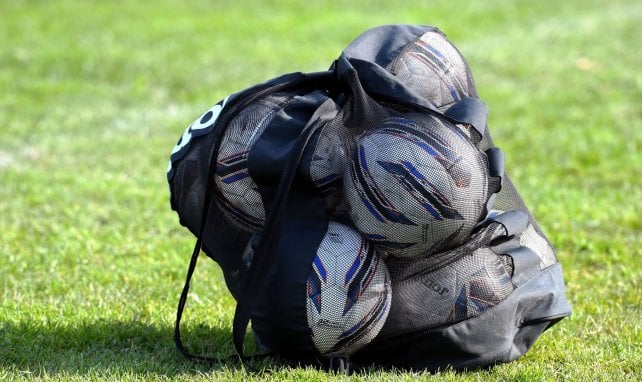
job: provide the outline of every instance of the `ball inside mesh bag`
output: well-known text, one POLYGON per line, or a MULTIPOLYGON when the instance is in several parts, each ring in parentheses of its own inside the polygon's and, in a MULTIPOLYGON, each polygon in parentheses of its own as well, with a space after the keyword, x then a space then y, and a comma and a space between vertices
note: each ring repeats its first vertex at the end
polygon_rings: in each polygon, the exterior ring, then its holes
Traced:
POLYGON ((482 217, 488 197, 488 170, 485 157, 450 121, 431 115, 410 114, 405 116, 389 117, 372 129, 366 131, 358 138, 345 179, 344 194, 349 207, 349 214, 357 229, 361 232, 380 249, 393 256, 414 256, 432 253, 455 246, 467 238, 475 225, 482 217))
POLYGON ((409 330, 413 331, 428 327, 435 327, 455 323, 480 314, 504 300, 514 289, 511 276, 512 272, 512 264, 506 255, 498 255, 486 247, 480 247, 476 249, 469 248, 465 249, 467 256, 452 255, 459 259, 435 270, 430 258, 416 259, 390 257, 387 261, 393 285, 393 299, 398 298, 399 303, 395 305, 382 332, 386 336, 409 330), (418 305, 429 307, 429 309, 417 309, 418 305))
MULTIPOLYGON (((222 138, 217 158, 215 177, 220 204, 228 216, 240 227, 251 232, 258 232, 264 225, 266 218, 265 210, 258 186, 249 173, 247 160, 253 146, 261 136, 275 116, 293 97, 286 95, 273 95, 254 102, 240 111, 227 126, 222 138)), ((345 154, 344 143, 334 132, 324 129, 314 149, 310 171, 310 175, 314 184, 325 196, 329 209, 335 208, 341 198, 341 185, 345 154)))
POLYGON ((310 175, 314 185, 325 197, 327 209, 332 212, 342 200, 343 196, 342 191, 343 175, 347 155, 345 139, 341 132, 327 126, 321 130, 318 141, 316 143, 310 166, 310 175))
POLYGON ((307 319, 313 341, 320 353, 328 355, 338 354, 345 355, 352 354, 370 342, 380 331, 390 310, 391 295, 390 278, 385 264, 374 248, 355 230, 340 223, 330 222, 328 229, 317 251, 307 283, 307 319))
POLYGON ((265 130, 275 115, 282 109, 289 98, 284 95, 272 95, 258 100, 242 109, 229 123, 222 137, 217 157, 215 173, 215 182, 219 192, 218 197, 221 207, 229 217, 242 228, 252 232, 260 230, 265 222, 265 209, 256 183, 250 176, 247 165, 248 156, 253 145, 265 130))
POLYGON ((465 97, 476 96, 476 91, 470 70, 465 60, 458 50, 447 39, 444 35, 437 31, 429 31, 405 46, 396 58, 389 64, 387 69, 397 76, 400 81, 439 108, 460 100, 465 97))

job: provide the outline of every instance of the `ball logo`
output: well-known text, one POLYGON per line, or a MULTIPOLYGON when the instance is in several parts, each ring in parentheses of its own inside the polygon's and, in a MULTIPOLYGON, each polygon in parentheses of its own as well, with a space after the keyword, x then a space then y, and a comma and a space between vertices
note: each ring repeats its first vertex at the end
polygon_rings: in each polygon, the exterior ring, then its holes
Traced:
POLYGON ((336 232, 328 232, 328 236, 329 240, 336 244, 344 244, 344 240, 340 233, 336 232))
POLYGON ((317 323, 318 326, 328 328, 340 330, 342 329, 342 323, 340 322, 335 321, 323 318, 321 318, 317 323))
POLYGON ((441 285, 435 281, 428 278, 424 278, 426 279, 421 279, 421 282, 428 287, 428 288, 441 296, 449 292, 448 288, 441 285))

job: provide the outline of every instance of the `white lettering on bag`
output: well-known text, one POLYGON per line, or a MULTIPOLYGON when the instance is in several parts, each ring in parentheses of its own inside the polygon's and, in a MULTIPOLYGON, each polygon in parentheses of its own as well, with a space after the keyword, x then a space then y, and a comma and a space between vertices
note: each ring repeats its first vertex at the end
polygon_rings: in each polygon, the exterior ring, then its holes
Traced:
POLYGON ((172 161, 176 159, 175 154, 180 152, 187 147, 194 136, 200 136, 199 132, 203 130, 212 128, 215 124, 229 97, 226 97, 224 100, 218 103, 204 113, 191 124, 187 128, 171 152, 169 164, 167 169, 167 173, 172 172, 172 161))

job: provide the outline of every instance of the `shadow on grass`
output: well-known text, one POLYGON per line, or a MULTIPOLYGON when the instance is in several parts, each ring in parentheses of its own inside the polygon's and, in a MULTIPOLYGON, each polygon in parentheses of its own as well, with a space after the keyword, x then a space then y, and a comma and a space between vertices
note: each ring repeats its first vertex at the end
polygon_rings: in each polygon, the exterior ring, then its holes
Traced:
MULTIPOLYGON (((209 363, 198 363, 187 360, 178 352, 173 341, 173 327, 158 327, 134 321, 100 321, 84 324, 64 326, 32 321, 13 323, 0 323, 0 369, 22 375, 47 375, 111 378, 131 376, 154 377, 198 376, 212 372, 222 372, 222 379, 237 379, 240 375, 245 376, 278 373, 284 369, 311 366, 316 369, 322 366, 291 363, 278 358, 258 358, 250 363, 249 368, 241 366, 234 354, 230 328, 215 328, 202 325, 193 325, 182 328, 183 341, 188 350, 196 354, 217 358, 221 362, 209 363)), ((403 369, 373 365, 361 365, 365 368, 357 372, 367 376, 370 372, 399 371, 403 369)), ((246 354, 255 353, 251 345, 246 354)), ((247 346, 252 341, 246 339, 247 346)))
POLYGON ((103 375, 108 374, 159 375, 167 376, 187 375, 215 370, 226 370, 232 373, 241 367, 238 363, 229 358, 234 352, 231 340, 231 332, 229 328, 224 329, 201 326, 191 326, 182 330, 183 340, 190 351, 226 360, 218 363, 208 364, 190 362, 181 356, 176 349, 173 340, 173 327, 157 327, 134 321, 100 321, 74 326, 63 326, 38 322, 0 323, 0 367, 22 373, 29 374, 103 375))

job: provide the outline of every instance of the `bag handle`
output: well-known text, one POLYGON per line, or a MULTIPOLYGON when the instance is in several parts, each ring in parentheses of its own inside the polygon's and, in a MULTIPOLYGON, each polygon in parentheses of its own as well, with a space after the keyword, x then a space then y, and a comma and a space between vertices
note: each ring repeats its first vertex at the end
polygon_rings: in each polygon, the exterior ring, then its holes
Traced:
POLYGON ((378 64, 365 60, 351 57, 345 51, 335 62, 332 66, 336 72, 337 78, 349 84, 351 89, 361 103, 367 96, 363 94, 355 94, 361 91, 384 99, 388 99, 400 104, 411 105, 445 116, 455 122, 471 125, 479 133, 480 137, 484 136, 488 114, 488 107, 478 97, 467 97, 455 103, 443 112, 439 110, 430 102, 402 84, 397 77, 378 64), (354 73, 356 75, 360 90, 352 85, 354 73))

